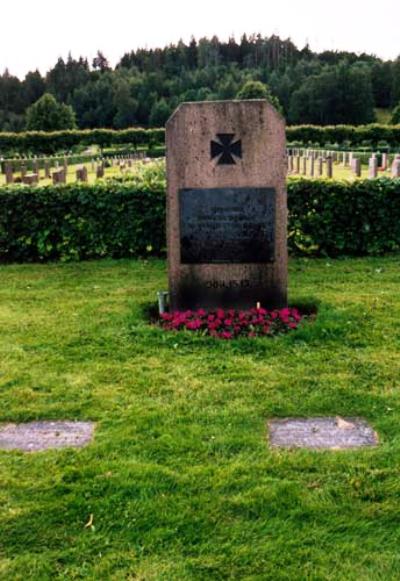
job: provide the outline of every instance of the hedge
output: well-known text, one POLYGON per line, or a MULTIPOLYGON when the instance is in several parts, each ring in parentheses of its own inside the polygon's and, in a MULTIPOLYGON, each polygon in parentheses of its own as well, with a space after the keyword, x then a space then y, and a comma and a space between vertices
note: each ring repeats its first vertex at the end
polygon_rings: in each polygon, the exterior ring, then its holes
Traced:
POLYGON ((165 252, 165 190, 149 191, 132 184, 108 181, 91 186, 84 184, 63 185, 32 188, 28 186, 12 186, 0 189, 0 262, 32 262, 54 260, 78 260, 103 257, 134 257, 152 254, 159 255, 165 252))
POLYGON ((400 148, 400 125, 393 125, 372 124, 368 125, 355 126, 347 125, 325 126, 304 125, 296 126, 288 126, 286 132, 288 142, 298 142, 304 145, 311 145, 318 144, 322 146, 334 144, 345 145, 347 148, 352 147, 358 147, 364 145, 373 147, 379 149, 381 145, 386 145, 392 148, 400 148))
MULTIPOLYGON (((31 154, 40 155, 68 151, 75 147, 80 146, 98 145, 102 148, 117 145, 130 144, 135 147, 144 146, 148 148, 163 144, 165 140, 165 128, 152 129, 132 128, 131 129, 119 130, 103 129, 44 132, 0 133, 0 155, 7 156, 18 154, 31 154)), ((400 148, 400 125, 386 125, 373 124, 361 126, 340 125, 336 126, 317 126, 307 125, 287 127, 287 140, 291 143, 311 144, 323 146, 329 144, 346 144, 347 147, 364 145, 368 144, 373 147, 378 147, 382 142, 393 148, 400 148)))
POLYGON ((372 180, 356 180, 352 182, 343 181, 303 179, 289 179, 288 188, 289 230, 289 247, 292 251, 331 256, 350 255, 356 256, 369 255, 376 255, 400 250, 400 179, 380 178, 372 180))
POLYGON ((124 144, 129 144, 135 147, 145 146, 150 147, 164 143, 165 135, 165 129, 132 128, 124 130, 99 129, 89 130, 70 130, 51 132, 44 132, 38 131, 15 133, 0 132, 0 153, 4 156, 19 154, 52 154, 63 151, 68 151, 77 146, 99 145, 101 148, 124 144))
MULTIPOLYGON (((164 187, 151 191, 132 182, 109 181, 95 185, 63 185, 43 187, 11 186, 0 189, 0 262, 12 262, 84 259, 103 257, 138 257, 152 255, 165 256, 165 192, 164 187)), ((299 179, 290 180, 288 184, 289 230, 289 247, 291 252, 318 255, 376 255, 400 249, 400 180, 381 179, 345 182, 299 179)))

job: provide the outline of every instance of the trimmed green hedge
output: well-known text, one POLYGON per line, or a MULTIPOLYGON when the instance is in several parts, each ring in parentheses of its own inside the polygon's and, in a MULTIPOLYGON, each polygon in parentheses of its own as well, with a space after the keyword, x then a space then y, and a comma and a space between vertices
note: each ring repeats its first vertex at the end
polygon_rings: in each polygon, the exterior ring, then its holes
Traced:
POLYGON ((165 253, 165 190, 151 191, 128 182, 122 183, 110 181, 93 185, 63 185, 43 187, 15 186, 0 189, 0 262, 23 262, 57 260, 78 260, 102 257, 134 257, 165 253))
POLYGON ((286 134, 288 142, 299 142, 304 145, 311 144, 318 144, 322 146, 330 144, 346 144, 350 147, 355 147, 363 145, 368 145, 378 148, 382 142, 393 148, 400 148, 400 125, 391 125, 371 124, 369 125, 355 126, 347 125, 325 126, 304 125, 296 126, 288 126, 286 130, 286 134))
POLYGON ((292 251, 334 256, 345 255, 376 255, 400 249, 400 179, 379 178, 372 180, 355 180, 354 182, 327 180, 299 179, 290 179, 288 185, 289 231, 289 247, 292 251))
MULTIPOLYGON (((75 184, 43 187, 13 186, 0 189, 0 262, 11 262, 83 259, 102 257, 133 257, 153 255, 165 255, 165 191, 163 187, 154 190, 131 182, 110 181, 92 186, 75 184)), ((400 250, 400 180, 381 179, 343 182, 328 180, 293 179, 288 181, 289 230, 289 247, 292 252, 320 255, 378 255, 387 251, 400 250)))
MULTIPOLYGON (((143 146, 150 148, 164 144, 165 138, 165 128, 154 129, 132 128, 123 130, 100 129, 88 130, 77 130, 50 132, 44 132, 0 133, 0 154, 7 157, 17 154, 51 154, 70 150, 75 147, 97 145, 103 148, 118 145, 129 144, 135 147, 143 146)), ((314 126, 310 125, 294 126, 288 126, 286 132, 288 142, 295 142, 305 144, 318 144, 322 146, 329 144, 347 144, 355 147, 366 143, 377 148, 382 141, 392 148, 400 147, 400 125, 386 125, 372 124, 363 126, 340 125, 336 126, 314 126)))
POLYGON ((42 132, 38 131, 15 133, 0 132, 0 153, 4 156, 9 156, 10 152, 24 154, 51 154, 63 151, 68 151, 79 145, 83 146, 97 145, 103 148, 115 145, 129 144, 134 147, 145 146, 150 148, 164 143, 165 135, 165 129, 132 128, 124 130, 99 129, 89 130, 70 130, 51 132, 42 132))

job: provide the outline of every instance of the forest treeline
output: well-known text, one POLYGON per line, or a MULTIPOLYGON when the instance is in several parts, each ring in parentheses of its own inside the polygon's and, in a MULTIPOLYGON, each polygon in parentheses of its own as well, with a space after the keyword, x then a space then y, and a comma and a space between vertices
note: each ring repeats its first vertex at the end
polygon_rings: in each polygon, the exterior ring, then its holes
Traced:
POLYGON ((135 126, 151 127, 162 126, 175 107, 183 101, 230 99, 235 98, 243 85, 251 79, 267 84, 272 94, 278 98, 289 124, 363 124, 375 121, 374 108, 394 109, 400 102, 400 56, 394 61, 385 61, 373 55, 334 51, 314 52, 307 46, 299 50, 290 39, 283 40, 276 36, 266 38, 259 35, 244 36, 239 40, 232 38, 225 42, 217 38, 193 40, 186 44, 182 41, 159 49, 139 49, 124 55, 113 70, 106 57, 100 51, 90 64, 87 58, 59 58, 54 67, 43 77, 37 70, 28 73, 22 81, 6 70, 0 77, 0 131, 21 131, 27 128, 27 110, 45 94, 50 92, 59 102, 71 107, 75 114, 76 126, 83 129, 100 127, 120 129, 135 126))

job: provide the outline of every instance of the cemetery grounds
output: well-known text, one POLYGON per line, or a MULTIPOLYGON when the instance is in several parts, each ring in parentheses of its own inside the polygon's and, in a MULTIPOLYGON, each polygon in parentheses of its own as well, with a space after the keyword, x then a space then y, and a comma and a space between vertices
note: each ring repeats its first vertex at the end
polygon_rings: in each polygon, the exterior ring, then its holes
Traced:
MULTIPOLYGON (((66 176, 66 183, 73 183, 78 182, 77 171, 82 168, 86 168, 87 174, 87 183, 92 184, 103 178, 98 178, 96 174, 97 167, 102 163, 102 159, 108 160, 104 167, 104 179, 110 179, 123 176, 128 178, 136 173, 138 166, 142 165, 144 161, 133 160, 128 163, 128 155, 120 155, 107 158, 95 157, 90 156, 85 160, 79 163, 68 161, 66 176)), ((359 177, 357 177, 348 163, 345 167, 341 161, 334 161, 332 168, 332 179, 353 181, 360 179, 367 179, 369 175, 368 163, 361 163, 361 172, 359 177)), ((317 159, 315 163, 314 176, 310 176, 311 168, 311 162, 308 158, 304 167, 302 162, 298 172, 294 171, 289 172, 289 178, 299 176, 306 176, 310 178, 327 178, 327 169, 325 161, 320 176, 317 169, 317 159)), ((56 162, 50 157, 48 158, 38 158, 41 162, 41 166, 38 172, 38 183, 43 186, 48 186, 52 184, 52 177, 46 177, 43 165, 45 159, 49 161, 51 168, 50 170, 51 176, 57 168, 63 168, 62 160, 56 167, 56 162)), ((23 179, 19 165, 25 161, 23 159, 14 161, 16 168, 13 173, 14 179, 17 184, 23 179)), ((378 174, 379 177, 391 177, 391 164, 389 163, 386 170, 379 169, 378 174)), ((4 172, 0 172, 0 186, 6 185, 6 177, 4 172)), ((151 162, 150 158, 146 158, 145 163, 151 162)), ((394 158, 392 154, 390 161, 394 158)), ((165 158, 157 158, 161 160, 165 158)))
POLYGON ((274 339, 221 341, 188 333, 168 333, 147 323, 146 308, 167 284, 164 260, 109 260, 62 264, 0 266, 1 422, 59 419, 91 420, 96 422, 95 439, 88 447, 32 453, 0 451, 0 579, 101 579, 186 580, 225 579, 301 579, 392 580, 400 578, 399 541, 400 450, 399 341, 400 302, 398 256, 352 259, 290 259, 290 304, 310 301, 318 306, 318 317, 293 333, 274 339), (268 447, 266 422, 269 418, 322 416, 365 417, 379 434, 379 447, 342 451, 279 450, 268 447))

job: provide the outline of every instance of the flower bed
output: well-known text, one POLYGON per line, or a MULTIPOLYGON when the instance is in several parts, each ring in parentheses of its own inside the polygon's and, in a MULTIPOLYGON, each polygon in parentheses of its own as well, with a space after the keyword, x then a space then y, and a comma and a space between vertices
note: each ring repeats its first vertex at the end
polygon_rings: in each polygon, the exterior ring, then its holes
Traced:
POLYGON ((160 315, 162 328, 166 330, 186 330, 226 340, 242 337, 272 336, 296 329, 304 317, 296 308, 285 308, 278 310, 268 310, 261 308, 254 308, 249 310, 217 309, 208 311, 201 309, 194 311, 177 311, 170 313, 164 313, 160 315))

